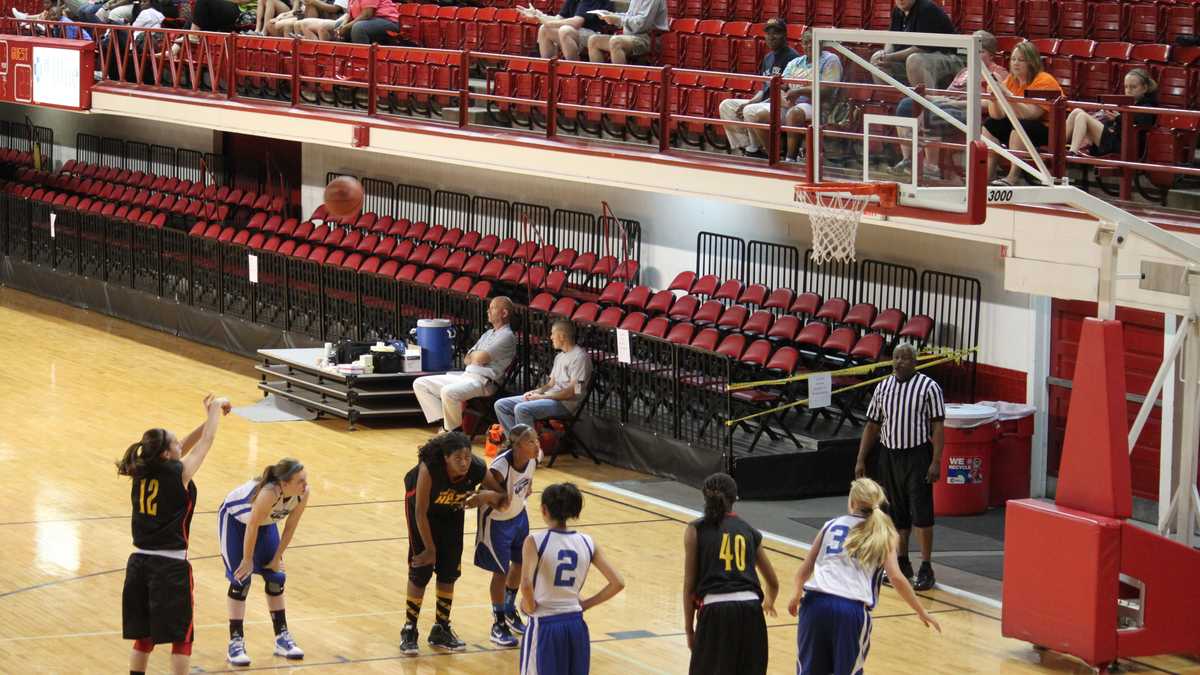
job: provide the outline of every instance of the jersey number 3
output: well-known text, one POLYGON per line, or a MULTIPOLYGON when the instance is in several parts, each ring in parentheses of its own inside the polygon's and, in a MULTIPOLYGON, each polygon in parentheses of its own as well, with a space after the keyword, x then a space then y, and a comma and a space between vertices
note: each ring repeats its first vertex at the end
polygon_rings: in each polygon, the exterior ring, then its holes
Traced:
POLYGON ((157 479, 141 479, 139 485, 139 513, 152 516, 156 516, 157 512, 157 499, 159 487, 159 483, 157 479))
POLYGON ((561 549, 558 554, 558 558, 559 562, 556 568, 554 583, 555 587, 568 587, 573 586, 576 578, 574 574, 567 575, 566 573, 574 572, 578 564, 578 555, 575 551, 568 549, 561 549))
POLYGON ((731 539, 729 533, 723 533, 719 555, 724 562, 726 572, 732 571, 735 565, 738 572, 743 572, 746 568, 746 544, 744 536, 740 534, 734 535, 731 547, 731 539))
POLYGON ((849 527, 842 525, 836 525, 829 528, 828 533, 831 543, 826 547, 825 551, 826 555, 836 555, 841 553, 844 547, 844 543, 849 531, 849 527))

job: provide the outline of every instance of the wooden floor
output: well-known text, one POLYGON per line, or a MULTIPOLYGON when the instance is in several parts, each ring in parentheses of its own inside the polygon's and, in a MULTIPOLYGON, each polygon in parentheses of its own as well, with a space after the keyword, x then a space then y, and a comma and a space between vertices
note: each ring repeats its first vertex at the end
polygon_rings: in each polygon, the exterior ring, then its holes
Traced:
MULTIPOLYGON (((161 425, 183 434, 202 419, 200 398, 209 391, 231 396, 237 406, 258 399, 251 362, 154 331, 0 288, 0 342, 7 356, 0 380, 0 672, 123 672, 130 644, 120 639, 120 589, 130 544, 127 479, 118 478, 111 462, 148 427, 161 425)), ((433 655, 422 641, 422 655, 412 660, 399 656, 397 642, 403 615, 406 540, 401 482, 428 430, 421 428, 366 428, 349 433, 341 421, 256 424, 232 414, 225 419, 214 450, 197 478, 199 501, 192 531, 191 558, 195 570, 197 630, 193 666, 206 672, 226 672, 225 582, 217 548, 215 511, 225 493, 282 455, 299 456, 308 468, 314 498, 287 556, 289 624, 307 655, 301 666, 311 672, 491 673, 516 671, 517 651, 495 649, 487 639, 490 617, 485 574, 470 565, 474 527, 469 525, 463 577, 457 588, 452 617, 469 650, 458 655, 433 655)), ((624 501, 591 482, 636 477, 630 472, 568 460, 537 473, 536 485, 571 479, 586 492, 582 528, 591 533, 627 578, 627 591, 587 615, 593 641, 593 673, 686 673, 688 653, 681 629, 679 593, 684 515, 659 507, 624 501)), ((992 673, 1087 672, 1080 664, 1001 637, 998 613, 935 591, 921 596, 946 629, 940 636, 926 630, 892 591, 885 590, 878 608, 869 665, 874 673, 992 673)), ((770 620, 771 673, 794 673, 795 621, 783 613, 802 551, 772 543, 771 556, 785 581, 777 617, 770 620)), ((253 670, 289 667, 271 654, 270 624, 259 579, 252 590, 246 629, 253 670)), ((1196 663, 1168 656, 1126 664, 1135 672, 1184 672, 1196 663)), ((151 671, 165 673, 165 649, 152 657, 151 671)), ((432 597, 421 620, 423 634, 432 618, 432 597)), ((534 527, 542 526, 537 510, 530 509, 534 527)))

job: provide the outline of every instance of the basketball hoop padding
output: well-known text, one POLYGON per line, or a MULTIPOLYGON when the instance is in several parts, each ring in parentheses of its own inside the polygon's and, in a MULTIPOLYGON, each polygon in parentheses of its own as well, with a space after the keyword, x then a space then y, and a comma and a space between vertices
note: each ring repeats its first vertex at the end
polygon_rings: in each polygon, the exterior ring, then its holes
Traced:
POLYGON ((875 201, 882 210, 895 206, 898 189, 896 183, 880 182, 859 183, 802 183, 795 186, 794 198, 802 212, 809 216, 813 234, 811 259, 818 264, 832 260, 843 261, 854 259, 857 227, 868 205, 875 201))

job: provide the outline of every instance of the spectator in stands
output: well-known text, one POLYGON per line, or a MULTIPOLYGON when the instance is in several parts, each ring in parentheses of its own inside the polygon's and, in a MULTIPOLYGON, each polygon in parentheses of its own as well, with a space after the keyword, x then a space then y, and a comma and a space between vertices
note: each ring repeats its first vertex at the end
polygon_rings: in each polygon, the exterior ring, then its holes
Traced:
POLYGON ((243 10, 240 5, 230 0, 196 0, 193 7, 192 30, 216 32, 232 32, 238 25, 243 10))
POLYGON ((387 45, 399 31, 399 11, 397 5, 391 0, 350 0, 348 7, 349 20, 337 29, 337 34, 341 39, 360 44, 382 43, 387 45))
POLYGON ((549 380, 540 387, 521 395, 501 399, 496 402, 494 408, 502 428, 507 432, 518 423, 533 426, 536 420, 559 417, 565 417, 574 413, 582 403, 591 377, 592 365, 587 352, 576 343, 576 327, 570 320, 559 320, 554 323, 551 330, 551 341, 555 349, 562 352, 555 357, 549 380))
POLYGON ((526 7, 519 7, 518 10, 525 19, 540 22, 537 35, 539 53, 542 58, 555 58, 560 51, 565 60, 578 60, 579 54, 586 48, 591 37, 603 31, 604 23, 594 11, 599 10, 611 12, 614 6, 612 0, 565 0, 559 15, 548 15, 530 5, 526 7))
MULTIPOLYGON (((1066 128, 1070 138, 1068 152, 1078 155, 1086 147, 1093 156, 1103 156, 1120 152, 1122 131, 1121 114, 1106 110, 1101 110, 1091 113, 1078 108, 1071 111, 1066 120, 1066 128)), ((1126 74, 1124 80, 1124 94, 1134 99, 1134 106, 1157 107, 1156 93, 1157 84, 1145 68, 1135 68, 1126 74)), ((1136 113, 1133 118, 1133 124, 1140 126, 1153 126, 1157 117, 1152 113, 1136 113)))
POLYGON ((604 63, 606 51, 610 56, 613 64, 626 64, 630 56, 638 56, 649 53, 652 49, 653 31, 668 31, 668 12, 665 0, 631 0, 626 13, 605 12, 598 14, 603 22, 622 28, 622 34, 618 35, 597 34, 590 36, 587 43, 590 61, 594 63, 604 63))
POLYGON ((300 5, 285 14, 277 16, 267 27, 267 34, 276 36, 297 37, 329 41, 333 39, 337 29, 348 20, 349 0, 334 0, 330 3, 319 0, 305 0, 296 4, 300 5))
POLYGON ((512 300, 502 295, 492 299, 488 307, 488 319, 492 327, 482 335, 464 358, 465 371, 417 378, 413 385, 414 392, 429 424, 443 419, 443 431, 453 431, 461 427, 464 404, 470 399, 494 394, 516 356, 516 338, 509 324, 513 308, 512 300))
POLYGON ((266 31, 267 25, 273 21, 277 15, 284 14, 292 9, 282 0, 257 0, 256 5, 256 21, 254 30, 249 32, 249 34, 260 35, 267 35, 266 31))
MULTIPOLYGON (((788 63, 782 74, 783 79, 811 80, 807 85, 789 85, 784 95, 784 101, 786 109, 785 123, 789 126, 803 126, 813 118, 811 79, 813 75, 813 66, 810 62, 809 54, 812 50, 812 38, 811 29, 806 29, 800 39, 801 55, 788 63)), ((828 49, 823 49, 817 61, 821 82, 840 82, 843 75, 843 65, 836 53, 828 49)), ((797 161, 801 134, 791 132, 788 136, 785 161, 797 161)), ((824 110, 829 111, 837 99, 840 90, 822 86, 821 95, 821 105, 824 110)))
MULTIPOLYGON (((993 99, 988 102, 989 119, 984 121, 984 132, 990 139, 1015 150, 1034 152, 1048 142, 1049 132, 1045 119, 1046 111, 1041 105, 1009 101, 1022 127, 1034 147, 1026 149, 1017 131, 997 101, 993 99)), ((1032 41, 1024 41, 1014 47, 1009 64, 1010 74, 1002 83, 1009 97, 1024 97, 1029 91, 1045 91, 1062 93, 1061 87, 1054 77, 1043 70, 1040 54, 1032 41)), ((1004 186, 1014 185, 1019 178, 1020 167, 1013 162, 1006 176, 996 180, 992 184, 1004 186)), ((988 176, 995 173, 996 159, 995 153, 989 153, 988 176)))
MULTIPOLYGON (((768 51, 761 64, 760 75, 767 77, 782 74, 789 64, 801 56, 787 44, 787 26, 783 19, 776 17, 767 22, 764 29, 765 41, 768 51)), ((765 123, 770 120, 770 83, 765 81, 762 87, 751 99, 726 99, 719 104, 719 116, 725 120, 765 123)), ((726 125, 725 130, 732 151, 741 150, 746 156, 766 158, 765 145, 765 132, 736 125, 726 125)))
MULTIPOLYGON (((979 38, 981 65, 989 71, 997 82, 1004 82, 1009 76, 1008 71, 994 59, 1000 50, 995 36, 987 31, 979 30, 973 34, 979 38)), ((896 115, 903 117, 917 117, 919 128, 924 127, 935 130, 937 138, 949 129, 949 125, 940 117, 922 107, 923 115, 917 114, 916 102, 910 98, 906 98, 897 105, 896 115)), ((961 122, 966 122, 966 99, 961 96, 929 96, 929 100, 961 122)), ((929 146, 925 151, 924 172, 931 178, 940 178, 939 159, 940 152, 937 146, 929 146)), ((911 170, 911 144, 900 144, 902 158, 892 169, 905 174, 911 170)), ((953 92, 967 92, 968 69, 964 66, 946 88, 953 92)), ((897 135, 904 139, 909 137, 908 128, 897 126, 897 135)))
MULTIPOLYGON (((914 87, 922 84, 929 88, 937 88, 949 79, 963 67, 964 59, 951 47, 930 47, 890 45, 872 55, 871 63, 904 83, 914 87)), ((956 31, 951 20, 940 6, 932 0, 896 0, 892 11, 890 31, 902 32, 955 34, 956 31)), ((876 82, 882 83, 881 78, 875 77, 876 82)))
MULTIPOLYGON (((83 40, 92 40, 92 36, 89 32, 82 28, 74 26, 67 26, 62 29, 61 35, 50 34, 51 37, 61 37, 66 39, 83 40)), ((45 11, 45 21, 56 22, 67 24, 76 23, 64 13, 61 5, 56 5, 45 11)))

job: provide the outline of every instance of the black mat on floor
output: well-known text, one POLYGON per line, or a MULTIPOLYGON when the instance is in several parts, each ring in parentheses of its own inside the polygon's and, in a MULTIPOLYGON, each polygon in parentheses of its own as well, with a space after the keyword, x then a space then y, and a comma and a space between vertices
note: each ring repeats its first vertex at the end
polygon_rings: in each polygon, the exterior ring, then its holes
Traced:
MULTIPOLYGON (((1003 550, 1003 509, 995 509, 981 516, 965 517, 940 517, 934 527, 934 554, 944 552, 961 552, 972 551, 999 552, 1003 550), (992 514, 998 512, 998 516, 992 514)), ((816 529, 821 528, 828 518, 794 517, 789 519, 804 525, 816 529)), ((914 537, 910 541, 910 550, 918 550, 917 542, 914 537)))
POLYGON ((971 556, 941 555, 934 555, 934 563, 943 565, 972 574, 1000 581, 1003 581, 1003 553, 971 556))

